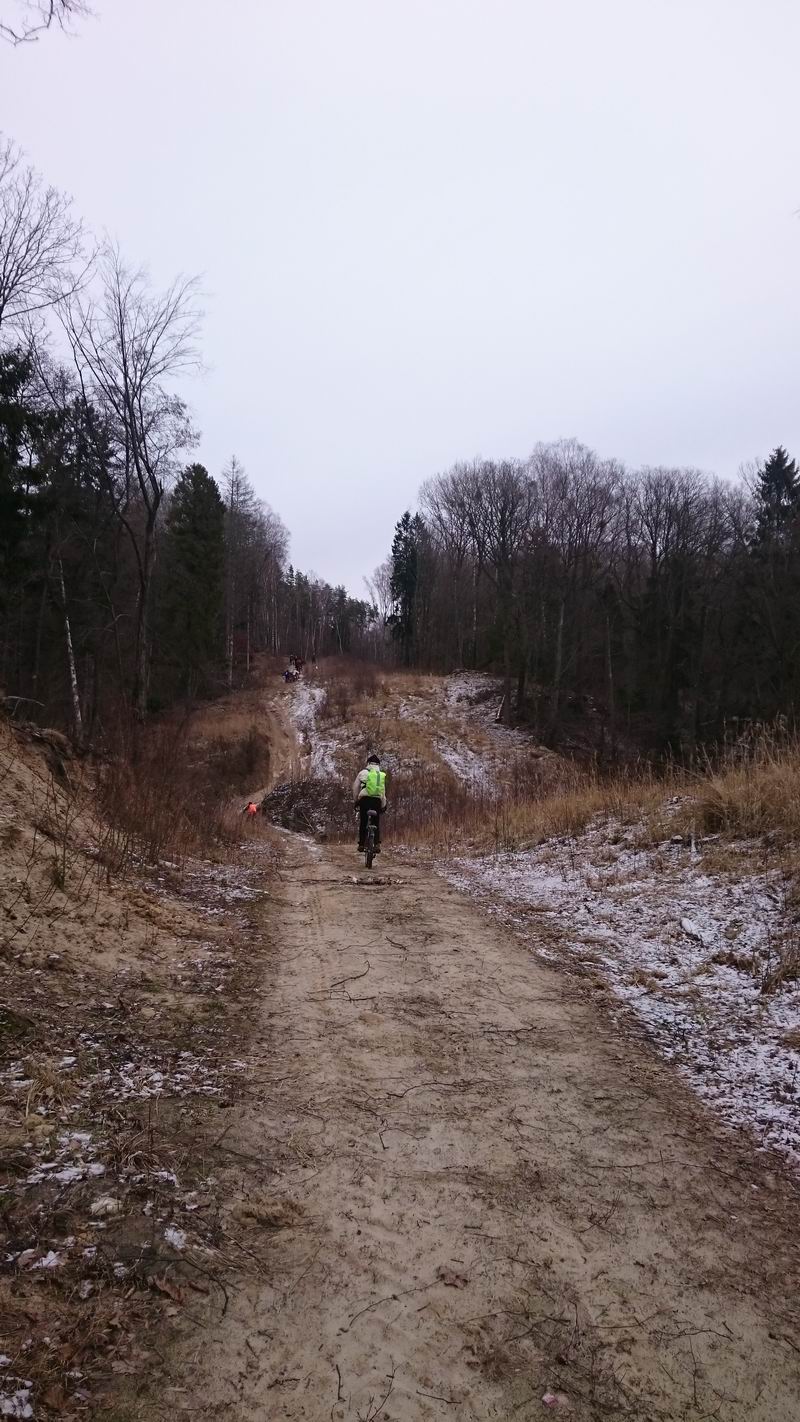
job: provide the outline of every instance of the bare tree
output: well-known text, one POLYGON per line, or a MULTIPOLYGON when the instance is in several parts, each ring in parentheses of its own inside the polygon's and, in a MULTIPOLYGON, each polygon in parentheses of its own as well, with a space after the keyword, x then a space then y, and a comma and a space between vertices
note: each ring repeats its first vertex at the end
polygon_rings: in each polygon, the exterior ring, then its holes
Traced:
POLYGON ((196 441, 185 403, 168 388, 176 376, 198 364, 196 341, 201 317, 196 305, 196 282, 178 279, 164 293, 153 293, 144 272, 126 267, 115 247, 104 250, 101 266, 101 291, 97 302, 75 296, 66 304, 64 321, 88 410, 94 402, 105 414, 116 437, 116 466, 110 478, 110 492, 119 518, 128 535, 133 550, 139 584, 136 623, 136 643, 133 705, 139 718, 146 713, 150 662, 150 597, 156 550, 157 521, 167 483, 174 473, 179 456, 196 441))
POLYGON ((21 13, 15 22, 0 19, 0 38, 14 45, 36 41, 42 34, 55 26, 63 30, 67 30, 73 18, 89 16, 92 12, 85 0, 16 0, 16 10, 21 13))
POLYGON ((37 313, 75 292, 87 270, 82 225, 71 214, 71 199, 53 187, 45 186, 39 174, 24 162, 20 151, 12 142, 0 139, 0 329, 4 323, 18 326, 29 321, 37 313))
MULTIPOLYGON (((527 466, 536 489, 537 517, 541 545, 547 549, 547 579, 554 643, 550 706, 550 721, 554 728, 559 718, 563 683, 569 666, 574 683, 582 684, 584 664, 595 632, 591 614, 596 610, 598 588, 603 582, 609 554, 615 538, 621 468, 612 460, 602 460, 575 439, 536 445, 527 466)), ((613 686, 613 666, 611 660, 610 629, 606 627, 606 678, 610 699, 613 686)), ((540 637, 547 639, 547 619, 543 608, 540 625, 540 637)), ((541 576, 538 580, 538 595, 544 605, 541 576)))
POLYGON ((523 644, 519 583, 520 560, 530 532, 533 503, 533 486, 526 468, 516 461, 504 461, 499 464, 486 462, 469 474, 475 491, 470 504, 470 525, 480 569, 496 591, 503 655, 504 696, 502 706, 503 719, 510 724, 513 720, 512 695, 512 672, 515 659, 520 685, 523 681, 523 665, 527 654, 523 644))
POLYGON ((392 606, 391 581, 391 559, 386 559, 376 567, 371 578, 365 577, 364 583, 382 630, 386 629, 392 606))
POLYGON ((464 664, 466 633, 464 618, 465 609, 470 608, 470 660, 474 662, 476 637, 478 564, 471 556, 473 549, 473 522, 470 515, 471 505, 470 498, 473 482, 473 466, 457 463, 450 471, 425 482, 420 490, 420 505, 435 546, 447 563, 447 584, 451 590, 453 623, 456 633, 458 665, 464 664), (469 592, 464 585, 464 569, 471 562, 469 592))
MULTIPOLYGON (((242 615, 240 604, 240 584, 247 585, 244 569, 246 552, 251 542, 253 526, 258 514, 258 501, 243 467, 236 457, 232 457, 222 474, 224 499, 226 508, 225 531, 225 648, 228 687, 233 688, 235 656, 235 633, 237 622, 242 615)), ((250 605, 248 597, 244 616, 247 632, 247 659, 249 667, 250 605)))

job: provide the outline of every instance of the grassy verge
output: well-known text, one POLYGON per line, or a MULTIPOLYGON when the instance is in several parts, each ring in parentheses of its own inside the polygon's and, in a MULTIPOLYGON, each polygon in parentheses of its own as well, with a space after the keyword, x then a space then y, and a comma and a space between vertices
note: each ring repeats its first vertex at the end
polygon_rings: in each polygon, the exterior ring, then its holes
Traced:
POLYGON ((107 830, 103 850, 106 862, 120 868, 129 860, 154 864, 165 858, 176 861, 189 854, 217 855, 231 853, 242 838, 242 825, 231 797, 249 792, 253 785, 266 778, 269 765, 269 745, 255 724, 232 739, 199 741, 193 737, 190 718, 178 724, 170 723, 150 727, 135 746, 128 738, 121 738, 113 754, 106 757, 98 770, 99 800, 107 830))
POLYGON ((737 756, 731 755, 718 769, 710 769, 697 786, 696 803, 698 822, 703 830, 741 837, 769 835, 787 844, 800 841, 800 739, 792 737, 782 743, 770 736, 763 736, 737 756))
POLYGON ((563 769, 557 787, 538 786, 536 767, 520 760, 511 767, 508 781, 491 796, 472 795, 446 777, 433 776, 428 786, 403 785, 397 826, 409 843, 446 843, 460 841, 482 847, 523 848, 556 837, 577 836, 599 817, 625 825, 640 823, 648 837, 657 840, 668 834, 722 835, 732 839, 765 838, 789 852, 800 841, 800 744, 793 743, 750 758, 745 762, 730 759, 701 773, 671 769, 662 773, 643 767, 609 777, 575 767, 563 769))

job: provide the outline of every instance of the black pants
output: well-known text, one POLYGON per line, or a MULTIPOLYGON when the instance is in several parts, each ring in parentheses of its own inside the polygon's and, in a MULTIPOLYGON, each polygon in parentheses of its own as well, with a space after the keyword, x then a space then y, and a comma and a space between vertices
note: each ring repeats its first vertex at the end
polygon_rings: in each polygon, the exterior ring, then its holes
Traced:
POLYGON ((380 827, 381 801, 380 797, 365 797, 359 799, 358 805, 359 811, 359 849, 364 850, 367 830, 367 815, 370 810, 377 810, 376 832, 375 841, 376 845, 380 845, 380 827))

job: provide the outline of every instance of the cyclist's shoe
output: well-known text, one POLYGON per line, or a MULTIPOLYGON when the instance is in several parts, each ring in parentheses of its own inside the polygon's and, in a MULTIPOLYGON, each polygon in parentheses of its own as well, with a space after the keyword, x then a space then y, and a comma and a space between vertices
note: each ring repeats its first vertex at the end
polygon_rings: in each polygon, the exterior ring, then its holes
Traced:
POLYGON ((363 844, 359 844, 357 848, 357 852, 362 854, 365 850, 365 845, 363 844))
POLYGON ((376 855, 380 853, 381 847, 379 844, 376 844, 374 848, 374 852, 376 855))

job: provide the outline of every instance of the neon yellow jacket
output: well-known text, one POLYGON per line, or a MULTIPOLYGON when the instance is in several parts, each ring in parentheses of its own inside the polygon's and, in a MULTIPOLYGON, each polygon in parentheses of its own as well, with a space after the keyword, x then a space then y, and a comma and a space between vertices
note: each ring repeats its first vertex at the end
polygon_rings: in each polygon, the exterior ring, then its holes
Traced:
MULTIPOLYGON (((366 785, 368 774, 367 768, 363 768, 357 776, 353 784, 353 796, 354 800, 359 800, 367 795, 366 785)), ((381 794, 381 806, 385 811, 387 803, 385 792, 381 794)), ((385 773, 381 772, 383 779, 382 783, 385 785, 385 773)))

